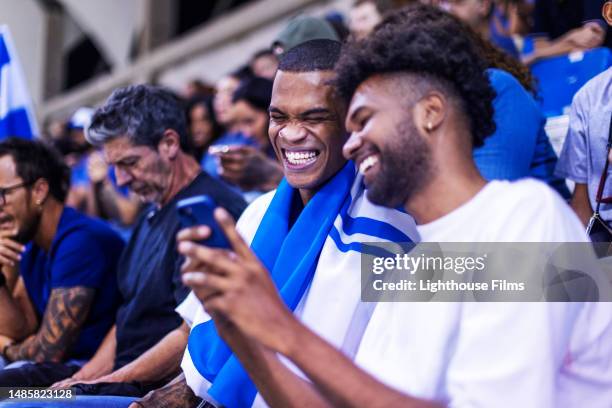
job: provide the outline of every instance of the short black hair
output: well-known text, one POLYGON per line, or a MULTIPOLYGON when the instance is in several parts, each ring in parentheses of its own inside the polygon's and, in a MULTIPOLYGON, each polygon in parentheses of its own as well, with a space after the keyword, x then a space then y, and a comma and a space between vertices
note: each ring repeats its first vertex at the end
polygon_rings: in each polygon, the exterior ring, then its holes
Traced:
POLYGON ((10 155, 15 163, 17 175, 27 184, 33 183, 40 179, 44 179, 48 182, 50 195, 61 203, 64 203, 70 187, 71 172, 69 167, 66 165, 61 156, 54 148, 40 141, 35 141, 15 137, 11 137, 0 141, 0 157, 10 155))
POLYGON ((151 147, 156 150, 165 130, 172 129, 179 135, 181 150, 188 151, 190 147, 188 138, 184 105, 180 99, 171 91, 161 87, 141 84, 116 89, 102 106, 95 111, 89 128, 87 132, 87 140, 94 145, 100 145, 118 137, 127 136, 134 145, 142 145, 151 147))
POLYGON ((307 72, 327 70, 333 70, 340 57, 342 46, 341 42, 327 39, 315 39, 303 43, 292 48, 283 55, 279 63, 278 69, 285 72, 307 72))
POLYGON ((372 34, 363 40, 345 46, 336 68, 337 75, 334 83, 340 94, 348 103, 359 85, 373 75, 389 73, 411 73, 434 81, 438 80, 443 84, 449 84, 458 96, 470 125, 474 147, 482 146, 484 139, 495 131, 492 102, 496 95, 492 88, 485 70, 486 64, 477 51, 474 44, 456 20, 444 18, 445 12, 430 6, 417 4, 406 7, 412 11, 408 14, 413 17, 410 21, 404 20, 402 24, 379 24, 372 34))
POLYGON ((273 82, 266 78, 254 77, 243 81, 242 81, 234 93, 232 99, 233 103, 243 100, 250 104, 253 108, 267 112, 270 104, 273 84, 273 82))

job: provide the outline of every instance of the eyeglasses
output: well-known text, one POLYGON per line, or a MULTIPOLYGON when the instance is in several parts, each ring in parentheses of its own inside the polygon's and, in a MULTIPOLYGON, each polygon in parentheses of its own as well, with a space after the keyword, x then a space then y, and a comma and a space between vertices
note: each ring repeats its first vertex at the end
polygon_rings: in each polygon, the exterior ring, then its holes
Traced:
POLYGON ((28 186, 34 184, 31 182, 24 182, 16 185, 3 188, 0 188, 0 205, 2 206, 6 205, 6 194, 19 188, 28 186))

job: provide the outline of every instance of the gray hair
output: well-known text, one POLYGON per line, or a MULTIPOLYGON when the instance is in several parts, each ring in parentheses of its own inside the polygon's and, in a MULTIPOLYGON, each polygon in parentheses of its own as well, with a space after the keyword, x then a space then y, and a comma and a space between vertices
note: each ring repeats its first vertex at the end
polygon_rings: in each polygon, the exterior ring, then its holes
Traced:
POLYGON ((149 146, 156 150, 165 130, 172 129, 179 135, 182 151, 188 151, 190 147, 187 133, 185 113, 181 102, 172 92, 163 88, 149 85, 134 85, 117 89, 112 93, 103 106, 96 109, 86 135, 87 140, 94 146, 100 146, 118 137, 128 137, 133 144, 149 146))

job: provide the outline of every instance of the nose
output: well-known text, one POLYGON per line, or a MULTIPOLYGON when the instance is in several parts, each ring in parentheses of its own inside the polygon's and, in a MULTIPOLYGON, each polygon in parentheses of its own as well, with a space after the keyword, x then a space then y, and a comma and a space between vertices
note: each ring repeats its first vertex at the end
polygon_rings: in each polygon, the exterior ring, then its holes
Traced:
POLYGON ((303 127, 296 124, 289 124, 283 128, 279 132, 279 136, 287 142, 291 144, 296 144, 298 143, 307 137, 307 132, 303 127))
POLYGON ((349 138, 346 142, 343 147, 343 154, 346 159, 349 160, 353 159, 359 149, 363 144, 363 140, 361 136, 360 137, 358 133, 352 132, 349 138))
POLYGON ((121 187, 125 186, 131 182, 132 180, 132 176, 126 171, 122 169, 118 166, 115 166, 114 171, 115 171, 116 181, 118 186, 121 187))

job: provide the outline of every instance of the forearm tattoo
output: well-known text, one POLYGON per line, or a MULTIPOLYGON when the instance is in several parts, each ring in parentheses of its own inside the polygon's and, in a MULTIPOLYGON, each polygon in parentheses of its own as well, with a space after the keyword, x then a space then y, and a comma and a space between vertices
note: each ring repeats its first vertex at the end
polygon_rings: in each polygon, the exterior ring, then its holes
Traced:
POLYGON ((173 381, 167 385, 148 394, 142 399, 137 401, 139 405, 148 408, 178 407, 183 408, 187 408, 196 407, 202 400, 196 396, 187 384, 183 374, 181 374, 180 379, 173 381))
POLYGON ((76 340, 83 324, 87 317, 95 295, 95 289, 82 287, 53 288, 38 332, 21 343, 8 347, 5 354, 11 361, 24 360, 32 360, 36 362, 43 362, 47 361, 59 362, 64 358, 69 349, 76 340))

